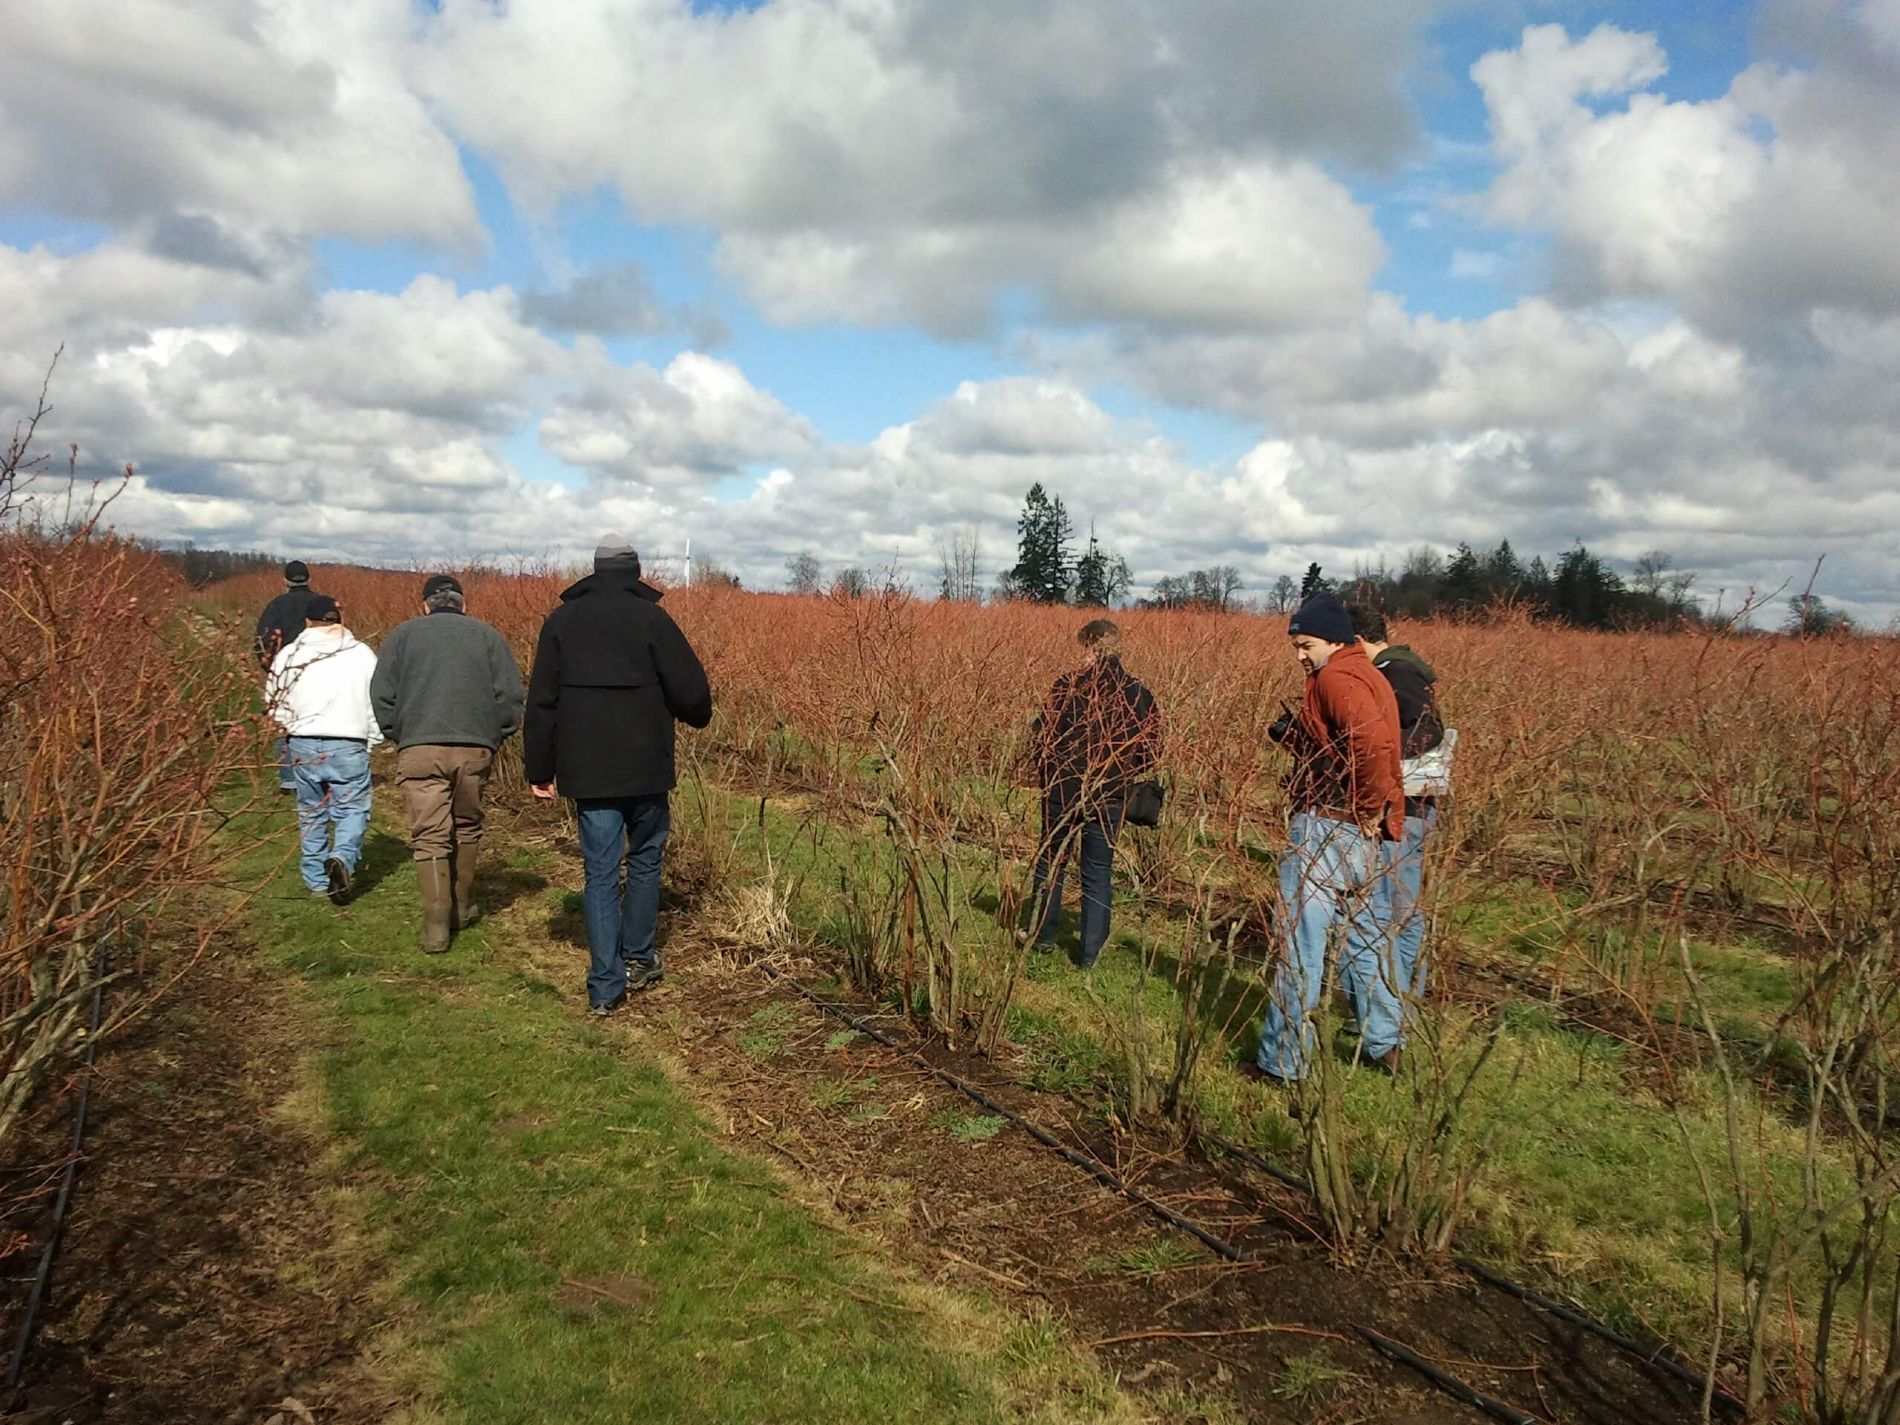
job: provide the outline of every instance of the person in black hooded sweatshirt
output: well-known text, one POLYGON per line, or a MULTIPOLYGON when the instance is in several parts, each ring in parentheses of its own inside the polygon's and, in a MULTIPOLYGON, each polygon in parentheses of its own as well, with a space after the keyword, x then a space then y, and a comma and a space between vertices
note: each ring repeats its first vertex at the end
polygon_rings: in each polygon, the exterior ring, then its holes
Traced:
POLYGON ((661 593, 643 580, 638 554, 626 541, 608 534, 595 550, 594 573, 566 589, 541 629, 529 682, 524 729, 525 775, 536 798, 564 795, 575 801, 585 871, 584 916, 592 961, 586 987, 593 1013, 611 1015, 634 992, 659 983, 663 970, 655 942, 662 858, 670 827, 668 796, 675 783, 675 721, 703 729, 711 720, 712 696, 706 674, 688 640, 660 605, 661 593))

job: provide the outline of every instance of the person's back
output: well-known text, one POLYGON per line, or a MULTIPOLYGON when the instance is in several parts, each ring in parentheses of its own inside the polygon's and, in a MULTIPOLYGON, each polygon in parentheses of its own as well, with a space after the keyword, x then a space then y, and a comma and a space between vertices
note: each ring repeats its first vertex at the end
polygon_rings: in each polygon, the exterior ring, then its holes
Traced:
POLYGON ((548 800, 562 793, 575 801, 585 875, 583 904, 591 961, 587 985, 592 1012, 611 1015, 631 992, 655 986, 663 978, 656 933, 663 849, 670 830, 668 795, 676 782, 674 722, 704 728, 711 720, 712 698, 705 672, 684 635, 659 605, 660 593, 642 580, 637 552, 617 537, 607 536, 595 552, 595 572, 569 588, 542 626, 530 679, 524 734, 525 771, 534 796, 548 800))
POLYGON ((285 590, 274 597, 260 614, 254 634, 254 649, 259 666, 268 669, 278 653, 301 635, 305 629, 307 609, 311 600, 319 595, 310 586, 308 568, 300 561, 289 561, 284 568, 285 590))
POLYGON ((522 701, 519 673, 506 639, 493 626, 457 610, 445 609, 408 620, 388 633, 379 655, 379 710, 385 734, 400 748, 416 745, 458 745, 497 748, 520 724, 522 701))
POLYGON ((519 671, 505 639, 492 627, 467 615, 464 590, 453 574, 432 574, 422 585, 422 615, 398 626, 385 640, 372 691, 376 715, 384 734, 397 743, 396 775, 409 822, 421 904, 421 950, 433 954, 449 950, 454 935, 481 917, 474 890, 485 819, 483 796, 499 746, 521 724, 522 690, 519 671))
POLYGON ((1030 904, 1036 923, 1022 934, 1044 953, 1052 949, 1060 929, 1063 885, 1071 852, 1079 852, 1082 884, 1082 928, 1074 963, 1086 969, 1096 962, 1110 932, 1114 849, 1135 781, 1150 774, 1160 754, 1163 721, 1151 692, 1124 668, 1119 658, 1120 630, 1106 618, 1085 623, 1076 640, 1088 653, 1088 662, 1057 679, 1032 730, 1034 758, 1042 793, 1042 838, 1033 875, 1030 904))
POLYGON ((580 799, 631 797, 669 792, 676 783, 674 721, 703 729, 711 720, 711 693, 704 671, 683 634, 659 603, 661 594, 641 579, 635 569, 602 568, 571 586, 543 624, 530 683, 525 738, 529 782, 558 784, 563 794, 580 799))
POLYGON ((1035 731, 1039 771, 1044 790, 1066 804, 1081 798, 1092 802, 1124 798, 1131 783, 1148 774, 1157 758, 1160 738, 1158 710, 1151 692, 1112 653, 1060 677, 1053 687, 1035 731))
POLYGON ((306 628, 273 658, 266 690, 266 709, 284 732, 290 770, 298 800, 302 876, 310 893, 340 901, 349 894, 351 878, 358 863, 371 805, 370 747, 382 739, 371 706, 370 687, 378 664, 374 652, 349 632, 334 598, 314 594, 307 604, 306 628))

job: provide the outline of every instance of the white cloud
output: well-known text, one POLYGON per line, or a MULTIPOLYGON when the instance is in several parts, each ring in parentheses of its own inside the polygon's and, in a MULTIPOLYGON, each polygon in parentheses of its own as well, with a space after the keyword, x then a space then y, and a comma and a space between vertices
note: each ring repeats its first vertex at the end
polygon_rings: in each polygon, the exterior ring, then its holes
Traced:
POLYGON ((775 398, 751 385, 735 364, 695 352, 681 353, 661 372, 645 366, 618 367, 597 346, 583 354, 584 388, 568 396, 540 425, 541 439, 552 452, 569 464, 614 480, 680 490, 701 487, 720 477, 739 474, 752 464, 795 457, 816 445, 817 437, 809 423, 787 411, 775 398))
MULTIPOLYGON (((1518 49, 1487 54, 1471 70, 1486 99, 1496 151, 1505 168, 1487 197, 1495 221, 1551 232, 1558 289, 1575 300, 1659 296, 1716 330, 1782 340, 1788 319, 1830 305, 1872 312, 1900 311, 1900 152, 1900 65, 1836 54, 1800 70, 1759 64, 1741 73, 1725 95, 1704 101, 1671 101, 1648 89, 1666 74, 1666 59, 1654 38, 1604 26, 1574 42, 1558 25, 1527 27, 1518 49), (1593 103, 1622 98, 1621 107, 1593 103)), ((1878 43, 1885 10, 1861 5, 1847 22, 1878 43)))
POLYGON ((1000 294, 1027 283, 1060 317, 1237 325, 1330 315, 1359 298, 1383 254, 1376 231, 1318 160, 1390 161, 1413 139, 1413 120, 1400 94, 1424 4, 1358 0, 1322 7, 1118 0, 1078 7, 1051 0, 965 0, 951 12, 920 0, 830 0, 713 14, 649 0, 566 0, 559 13, 531 2, 503 8, 452 0, 426 28, 417 67, 426 91, 462 135, 496 158, 514 190, 539 207, 606 182, 645 220, 707 225, 719 233, 719 258, 776 321, 920 322, 941 333, 980 330, 1000 294))
POLYGON ((0 198, 46 210, 116 223, 174 214, 240 222, 293 235, 337 234, 367 240, 403 238, 467 246, 482 239, 481 226, 453 143, 433 121, 403 72, 411 20, 404 6, 364 0, 308 5, 252 0, 65 0, 10 9, 0 64, 0 198))

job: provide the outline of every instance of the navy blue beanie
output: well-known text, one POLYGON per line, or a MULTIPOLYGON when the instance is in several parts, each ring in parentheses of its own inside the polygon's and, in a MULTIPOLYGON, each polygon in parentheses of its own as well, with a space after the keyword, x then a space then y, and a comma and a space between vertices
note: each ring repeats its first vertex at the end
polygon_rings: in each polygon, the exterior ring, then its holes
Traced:
POLYGON ((1349 644, 1355 642, 1355 634, 1351 620, 1341 601, 1331 592, 1322 591, 1309 598, 1295 613, 1289 623, 1289 635, 1307 635, 1330 643, 1349 644))

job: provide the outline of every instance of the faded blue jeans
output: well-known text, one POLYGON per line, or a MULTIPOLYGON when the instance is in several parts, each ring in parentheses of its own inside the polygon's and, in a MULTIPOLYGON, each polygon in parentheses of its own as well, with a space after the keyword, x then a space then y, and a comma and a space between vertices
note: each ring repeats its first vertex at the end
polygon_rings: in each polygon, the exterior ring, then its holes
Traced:
POLYGON ((301 852, 300 871, 306 888, 317 894, 328 889, 323 862, 334 855, 353 873, 357 867, 371 808, 371 779, 369 749, 363 740, 292 736, 286 742, 296 789, 301 852))
POLYGON ((293 791, 297 788, 292 768, 288 737, 278 737, 274 743, 277 756, 277 772, 280 788, 293 791))
POLYGON ((1436 825, 1437 811, 1434 804, 1424 803, 1420 814, 1405 817, 1403 840, 1383 845, 1385 867, 1374 904, 1392 942, 1397 990, 1416 999, 1425 995, 1427 976, 1421 954, 1426 917, 1419 907, 1426 842, 1436 825))
POLYGON ((1051 799, 1045 799, 1043 839, 1033 877, 1031 900, 1037 915, 1036 943, 1042 948, 1052 946, 1060 930, 1064 882, 1070 853, 1077 853, 1080 864, 1081 898, 1081 936, 1075 963, 1084 969, 1094 965, 1106 943, 1111 925, 1113 856, 1125 809, 1119 800, 1090 811, 1060 809, 1051 799))
POLYGON ((590 969, 587 982, 590 1003, 597 1006, 612 1004, 626 991, 629 964, 649 965, 654 962, 663 852, 671 828, 667 793, 650 796, 576 801, 585 878, 583 912, 590 952, 590 969))
POLYGON ((1257 1053, 1258 1067, 1287 1081, 1302 1079, 1308 1070, 1315 1036, 1312 1021, 1325 987, 1328 954, 1338 949, 1341 980, 1350 993, 1361 1029, 1361 1051, 1369 1058, 1381 1057, 1402 1043, 1402 1008, 1389 942, 1376 903, 1382 868, 1381 841, 1355 825, 1308 813, 1298 813, 1290 820, 1290 847, 1280 863, 1280 922, 1283 948, 1257 1053))

